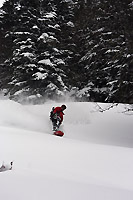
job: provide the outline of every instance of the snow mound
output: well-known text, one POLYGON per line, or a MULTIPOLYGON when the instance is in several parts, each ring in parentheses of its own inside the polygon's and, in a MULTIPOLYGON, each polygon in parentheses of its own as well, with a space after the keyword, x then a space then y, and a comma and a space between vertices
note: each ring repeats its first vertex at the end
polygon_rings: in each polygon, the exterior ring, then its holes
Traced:
MULTIPOLYGON (((111 200, 133 200, 133 175, 132 171, 133 167, 133 138, 132 132, 133 128, 133 115, 127 115, 122 112, 124 105, 120 105, 102 113, 97 111, 97 107, 95 103, 70 103, 72 102, 64 103, 68 106, 65 111, 64 122, 61 128, 66 134, 62 137, 53 136, 51 129, 51 124, 49 118, 49 113, 53 106, 60 106, 62 103, 50 102, 40 105, 24 105, 8 100, 0 100, 0 165, 3 169, 2 164, 5 163, 6 170, 1 171, 0 176, 0 195, 1 199, 7 200, 11 199, 16 200, 30 200, 44 200, 44 198, 48 200, 79 200, 83 199, 100 200, 106 199, 111 200), (13 163, 12 170, 10 164, 11 160, 13 163)), ((100 104, 106 108, 107 104, 100 104)))

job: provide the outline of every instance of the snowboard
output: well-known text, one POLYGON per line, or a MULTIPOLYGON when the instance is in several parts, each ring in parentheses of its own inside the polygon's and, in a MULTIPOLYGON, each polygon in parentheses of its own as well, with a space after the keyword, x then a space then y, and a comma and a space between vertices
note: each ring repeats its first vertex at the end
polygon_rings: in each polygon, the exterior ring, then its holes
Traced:
POLYGON ((64 134, 63 132, 58 130, 59 131, 54 131, 54 135, 62 137, 64 134))

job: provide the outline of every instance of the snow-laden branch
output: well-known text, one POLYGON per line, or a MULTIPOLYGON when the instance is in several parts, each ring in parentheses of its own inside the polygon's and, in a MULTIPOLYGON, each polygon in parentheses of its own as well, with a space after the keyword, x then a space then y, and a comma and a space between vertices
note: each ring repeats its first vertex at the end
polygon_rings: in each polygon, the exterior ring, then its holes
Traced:
POLYGON ((112 103, 112 104, 108 106, 103 108, 97 103, 96 102, 96 107, 97 107, 99 112, 104 112, 111 109, 112 108, 113 108, 119 104, 117 103, 112 103))

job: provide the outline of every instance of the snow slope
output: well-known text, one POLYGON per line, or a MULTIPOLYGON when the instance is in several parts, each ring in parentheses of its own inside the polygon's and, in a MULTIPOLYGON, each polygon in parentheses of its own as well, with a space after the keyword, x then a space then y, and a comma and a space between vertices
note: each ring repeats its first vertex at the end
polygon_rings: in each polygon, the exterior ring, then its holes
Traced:
MULTIPOLYGON (((2 166, 3 160, 5 165, 9 165, 10 161, 13 161, 13 169, 4 172, 0 172, 0 197, 4 200, 45 200, 82 200, 101 200, 105 199, 110 200, 133 200, 133 175, 132 171, 133 167, 133 122, 133 115, 126 114, 122 113, 124 105, 120 105, 102 113, 98 112, 95 103, 85 103, 66 102, 67 108, 65 112, 64 123, 61 128, 65 133, 64 137, 59 137, 52 135, 51 126, 49 119, 49 112, 53 106, 60 106, 62 103, 50 102, 40 105, 24 105, 8 100, 0 100, 0 162, 2 166)), ((106 104, 101 104, 101 106, 106 107, 106 104)))

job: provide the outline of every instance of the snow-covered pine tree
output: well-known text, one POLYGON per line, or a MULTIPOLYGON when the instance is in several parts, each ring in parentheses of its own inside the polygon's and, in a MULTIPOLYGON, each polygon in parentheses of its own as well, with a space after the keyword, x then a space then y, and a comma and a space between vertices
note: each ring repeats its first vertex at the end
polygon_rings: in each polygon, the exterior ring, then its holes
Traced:
POLYGON ((84 71, 84 81, 81 77, 80 86, 82 82, 81 90, 76 94, 81 97, 84 97, 89 100, 100 101, 105 102, 133 102, 133 67, 132 63, 133 57, 132 50, 133 40, 131 39, 132 35, 132 30, 133 26, 132 21, 133 17, 132 10, 133 9, 131 1, 121 0, 115 2, 111 0, 106 1, 102 0, 98 0, 86 1, 85 4, 83 0, 81 0, 77 12, 78 17, 76 22, 80 35, 77 31, 77 35, 79 48, 79 53, 82 57, 79 61, 79 66, 86 71, 84 71), (81 7, 81 1, 83 2, 81 7), (83 19, 84 23, 82 24, 83 19))
MULTIPOLYGON (((8 82, 5 86, 5 81, 3 87, 6 87, 10 93, 12 97, 21 95, 27 93, 30 89, 30 83, 32 86, 32 75, 34 70, 35 72, 36 68, 36 49, 35 44, 36 38, 38 33, 36 32, 34 28, 35 24, 37 24, 37 17, 39 13, 37 9, 34 8, 38 7, 38 1, 34 1, 10 0, 11 1, 6 1, 3 6, 3 9, 5 13, 3 17, 3 21, 5 24, 5 17, 7 25, 9 22, 8 33, 6 30, 5 35, 5 37, 9 40, 11 44, 10 48, 11 54, 4 62, 5 66, 8 66, 9 71, 13 73, 9 73, 9 77, 8 82), (28 7, 29 5, 30 3, 30 7, 28 7)), ((5 76, 7 72, 8 73, 9 72, 5 71, 5 76)))
MULTIPOLYGON (((3 23, 6 15, 7 18, 7 22, 10 23, 7 36, 11 44, 11 49, 10 47, 11 54, 8 59, 4 62, 12 72, 9 74, 8 83, 3 85, 8 89, 12 98, 17 99, 21 96, 29 96, 33 95, 41 97, 45 96, 46 97, 53 98, 62 96, 68 89, 69 83, 68 85, 69 79, 68 75, 69 69, 69 60, 71 59, 70 54, 73 54, 70 48, 67 48, 68 43, 65 44, 64 34, 67 28, 71 35, 71 29, 73 29, 73 24, 70 19, 71 12, 70 6, 71 2, 47 0, 33 0, 35 1, 27 0, 28 1, 20 0, 9 0, 4 4, 3 9, 6 13, 3 17, 3 23), (8 15, 10 12, 12 16, 8 15)), ((67 36, 69 36, 68 31, 67 32, 67 36)))
POLYGON ((37 48, 38 46, 38 63, 40 70, 39 74, 35 74, 35 80, 39 79, 38 82, 41 86, 43 94, 43 96, 46 96, 50 98, 57 98, 62 96, 68 91, 71 84, 69 80, 70 80, 69 76, 70 68, 69 70, 70 65, 71 57, 70 55, 74 53, 70 50, 70 37, 74 25, 71 19, 73 19, 72 10, 71 6, 72 2, 60 0, 52 1, 54 0, 49 0, 47 1, 41 1, 41 15, 39 20, 41 21, 41 34, 39 38, 38 39, 37 48), (43 79, 40 79, 42 75, 43 79), (44 77, 43 75, 44 72, 44 77))

